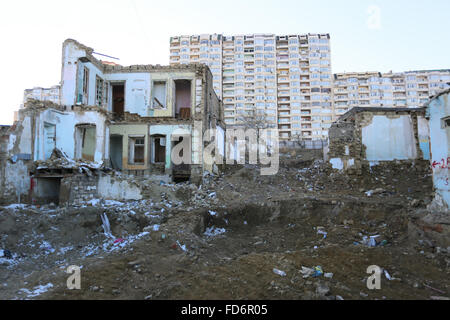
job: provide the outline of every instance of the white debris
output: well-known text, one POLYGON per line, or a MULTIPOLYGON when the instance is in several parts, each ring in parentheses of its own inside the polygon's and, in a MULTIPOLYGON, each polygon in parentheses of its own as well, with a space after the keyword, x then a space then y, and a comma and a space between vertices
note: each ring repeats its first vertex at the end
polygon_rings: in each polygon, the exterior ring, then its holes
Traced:
POLYGON ((206 228, 206 232, 205 230, 204 235, 211 237, 216 236, 222 234, 226 232, 226 229, 222 228, 217 228, 213 226, 209 228, 206 228))
POLYGON ((24 288, 19 290, 26 293, 28 298, 30 298, 38 296, 46 292, 51 288, 53 287, 53 283, 49 283, 45 285, 41 285, 34 287, 34 290, 32 291, 29 290, 24 288))
POLYGON ((102 223, 103 221, 102 228, 103 226, 105 236, 106 236, 112 239, 116 239, 115 238, 112 234, 110 228, 110 224, 107 216, 106 213, 104 213, 101 215, 102 223))
POLYGON ((12 204, 3 208, 6 209, 15 209, 13 210, 21 209, 25 209, 26 207, 26 205, 24 204, 12 204))
POLYGON ((42 249, 43 249, 47 252, 45 253, 51 253, 55 252, 55 249, 53 248, 49 242, 45 241, 43 241, 39 248, 42 249))
POLYGON ((89 201, 88 200, 87 204, 93 206, 98 206, 100 204, 101 200, 99 199, 93 199, 89 201))
POLYGON ((299 271, 303 274, 303 278, 308 278, 308 277, 313 275, 315 271, 313 268, 303 267, 302 265, 302 270, 299 271))
POLYGON ((317 234, 319 234, 323 235, 324 240, 327 236, 327 232, 323 231, 325 230, 319 229, 318 228, 317 234))
POLYGON ((185 245, 181 245, 179 241, 177 240, 176 242, 181 249, 185 252, 187 251, 187 249, 185 245))
POLYGON ((56 255, 62 255, 67 254, 65 253, 74 249, 73 246, 67 246, 69 247, 64 247, 60 248, 58 254, 56 255))
POLYGON ((209 210, 209 213, 211 216, 215 216, 217 213, 213 211, 209 210))
POLYGON ((105 200, 104 202, 105 206, 122 206, 125 204, 123 203, 118 201, 112 200, 105 200))
POLYGON ((392 280, 393 279, 389 274, 387 271, 388 270, 384 270, 385 277, 389 280, 392 280))
POLYGON ((286 275, 286 272, 283 271, 275 268, 273 270, 274 273, 283 277, 287 276, 286 275))

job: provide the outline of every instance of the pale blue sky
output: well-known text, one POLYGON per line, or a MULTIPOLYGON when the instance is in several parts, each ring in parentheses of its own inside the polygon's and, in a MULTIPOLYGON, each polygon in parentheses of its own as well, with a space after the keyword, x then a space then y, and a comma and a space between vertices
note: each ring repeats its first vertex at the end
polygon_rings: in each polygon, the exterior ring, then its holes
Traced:
POLYGON ((221 33, 226 35, 256 33, 295 34, 302 33, 331 33, 332 73, 347 71, 402 71, 422 69, 450 69, 450 0, 421 1, 417 0, 323 0, 319 1, 289 0, 226 0, 222 1, 208 0, 161 0, 157 1, 139 0, 99 0, 55 1, 45 0, 35 1, 1 1, 0 8, 0 27, 2 74, 0 85, 2 95, 0 124, 12 124, 13 111, 20 106, 24 89, 36 86, 49 86, 60 83, 61 45, 66 38, 73 38, 93 48, 97 51, 120 58, 120 64, 169 64, 169 36, 184 34, 221 33), (371 6, 379 8, 379 25, 369 11, 371 6))

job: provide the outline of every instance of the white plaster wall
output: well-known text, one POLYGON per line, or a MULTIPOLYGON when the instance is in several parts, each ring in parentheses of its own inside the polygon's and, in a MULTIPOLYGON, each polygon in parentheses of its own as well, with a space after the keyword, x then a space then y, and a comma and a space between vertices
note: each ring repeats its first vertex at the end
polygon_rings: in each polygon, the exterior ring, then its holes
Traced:
POLYGON ((62 81, 61 86, 61 104, 66 106, 70 106, 76 104, 76 90, 77 68, 77 62, 80 57, 84 57, 86 55, 85 51, 79 48, 73 43, 69 42, 63 49, 62 73, 61 77, 62 81))
POLYGON ((431 160, 433 175, 433 183, 437 194, 436 199, 442 199, 447 210, 450 208, 450 180, 449 172, 450 162, 449 154, 450 144, 450 127, 446 127, 443 123, 442 119, 450 116, 450 111, 449 94, 441 96, 437 99, 431 101, 427 111, 429 118, 431 149, 431 160))
POLYGON ((20 160, 14 164, 7 161, 5 163, 5 190, 18 196, 19 194, 23 195, 27 195, 30 188, 30 178, 28 172, 28 167, 23 163, 24 162, 20 160))
POLYGON ((22 124, 23 128, 22 134, 20 138, 19 147, 19 152, 17 153, 31 154, 32 148, 32 136, 31 121, 30 117, 25 117, 21 124, 22 124))
POLYGON ((96 105, 96 100, 95 102, 96 96, 96 77, 98 76, 104 80, 105 80, 105 77, 103 73, 93 64, 89 62, 84 64, 89 70, 89 78, 88 105, 92 105, 90 106, 96 105))
POLYGON ((125 111, 138 114, 141 116, 148 116, 149 105, 150 101, 150 93, 151 77, 150 73, 116 73, 112 74, 105 74, 105 80, 113 82, 125 81, 125 111))
POLYGON ((362 142, 366 147, 366 160, 373 161, 386 161, 399 160, 416 159, 417 155, 416 144, 414 136, 414 131, 411 118, 407 115, 402 115, 395 118, 389 118, 383 115, 375 115, 370 124, 362 128, 362 142))
POLYGON ((429 124, 427 119, 419 116, 418 119, 418 128, 419 144, 422 151, 424 160, 430 160, 430 148, 429 144, 430 140, 429 135, 430 135, 429 130, 429 124))
POLYGON ((225 133, 223 129, 219 126, 216 126, 216 141, 218 148, 219 154, 223 156, 224 158, 225 154, 225 133))
POLYGON ((99 177, 98 188, 98 193, 99 197, 104 199, 111 200, 142 200, 141 190, 135 185, 130 184, 128 181, 119 178, 117 180, 108 175, 99 177))
POLYGON ((62 112, 51 109, 47 109, 39 115, 36 121, 36 128, 37 132, 35 146, 35 160, 44 160, 44 124, 45 122, 56 125, 56 147, 66 153, 70 158, 74 158, 75 148, 75 126, 78 124, 96 124, 96 149, 94 158, 95 162, 100 163, 104 159, 105 143, 105 131, 106 129, 104 116, 94 111, 78 112, 62 112))

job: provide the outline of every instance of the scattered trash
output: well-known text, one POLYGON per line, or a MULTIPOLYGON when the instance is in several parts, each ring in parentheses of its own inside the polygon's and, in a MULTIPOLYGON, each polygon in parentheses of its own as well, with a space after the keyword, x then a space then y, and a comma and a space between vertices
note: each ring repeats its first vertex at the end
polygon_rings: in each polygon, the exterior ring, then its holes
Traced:
POLYGON ((205 229, 207 230, 204 233, 204 235, 212 237, 215 236, 222 234, 226 232, 226 229, 222 228, 217 228, 213 226, 205 229))
POLYGON ((372 236, 368 236, 370 237, 364 236, 363 237, 361 242, 354 242, 355 245, 363 244, 369 247, 384 246, 388 243, 387 240, 380 241, 380 235, 376 235, 372 236))
POLYGON ((313 275, 315 271, 313 268, 303 267, 302 265, 302 270, 299 271, 303 274, 303 278, 307 278, 312 275, 313 275))
POLYGON ((385 277, 389 280, 390 280, 394 279, 389 275, 388 271, 384 269, 384 273, 385 277))
POLYGON ((47 292, 49 289, 53 287, 53 283, 49 283, 45 285, 41 285, 34 287, 34 288, 33 292, 27 289, 20 289, 20 291, 22 291, 27 294, 27 298, 28 296, 29 298, 38 296, 43 293, 47 292))
POLYGON ((178 240, 176 241, 181 250, 183 250, 185 253, 187 250, 185 245, 181 245, 178 240))
POLYGON ((433 290, 442 294, 443 294, 447 293, 443 291, 432 287, 424 283, 423 286, 427 288, 433 290))
POLYGON ((325 273, 324 276, 325 278, 329 278, 329 279, 333 278, 333 275, 335 274, 331 273, 325 273))
POLYGON ((323 275, 323 271, 321 266, 317 266, 314 268, 314 272, 312 276, 314 277, 318 277, 322 275, 323 275))
POLYGON ((273 270, 274 273, 283 277, 287 275, 286 274, 285 272, 275 268, 273 270))
POLYGON ((209 210, 209 214, 212 216, 215 216, 217 213, 214 211, 209 210))
POLYGON ((125 241, 125 240, 121 238, 117 238, 114 242, 114 244, 119 243, 121 243, 125 241))
POLYGON ((385 192, 385 190, 381 188, 378 188, 374 190, 370 190, 364 193, 369 197, 373 196, 371 195, 381 194, 385 192))
POLYGON ((107 216, 106 213, 102 213, 104 214, 101 214, 102 224, 103 222, 102 226, 104 231, 105 236, 106 236, 112 239, 114 239, 116 238, 112 235, 110 227, 110 224, 107 216))
POLYGON ((323 239, 325 239, 327 236, 327 231, 326 233, 323 229, 322 231, 322 228, 318 228, 317 234, 319 234, 323 235, 323 239))
POLYGON ((380 236, 378 235, 374 236, 370 236, 370 240, 369 245, 371 247, 375 247, 377 245, 376 238, 377 238, 380 236))
POLYGON ((5 257, 7 259, 13 259, 12 254, 10 250, 3 250, 3 257, 5 257))

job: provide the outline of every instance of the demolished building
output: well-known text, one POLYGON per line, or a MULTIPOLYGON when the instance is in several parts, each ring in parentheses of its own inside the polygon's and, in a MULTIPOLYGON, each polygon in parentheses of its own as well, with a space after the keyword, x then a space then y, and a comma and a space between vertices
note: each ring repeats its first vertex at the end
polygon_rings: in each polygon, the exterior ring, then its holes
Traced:
POLYGON ((200 182, 205 171, 218 173, 220 165, 204 161, 203 152, 206 143, 203 138, 207 129, 215 129, 222 134, 214 138, 218 153, 225 154, 223 106, 213 90, 211 73, 207 65, 197 64, 177 66, 143 65, 123 66, 104 63, 93 56, 93 49, 68 38, 63 44, 60 105, 47 101, 28 100, 18 112, 18 120, 13 127, 8 129, 6 153, 1 154, 8 159, 2 167, 6 177, 13 177, 15 184, 8 193, 2 192, 3 199, 20 197, 34 203, 44 202, 69 203, 88 200, 98 196, 123 199, 137 199, 141 197, 133 186, 124 187, 122 179, 116 179, 106 173, 112 169, 125 175, 140 176, 153 176, 164 181, 176 181, 189 180, 196 183, 200 182), (173 148, 182 146, 180 156, 185 160, 181 163, 173 163, 173 148))
POLYGON ((372 166, 382 162, 399 161, 426 161, 430 160, 429 141, 429 130, 424 108, 388 108, 356 107, 346 113, 330 127, 328 159, 334 169, 345 170, 360 173, 363 166, 372 166))
POLYGON ((433 182, 435 190, 435 197, 433 203, 434 207, 446 210, 449 210, 450 206, 450 191, 449 182, 450 154, 449 150, 450 144, 450 100, 449 102, 450 89, 447 90, 432 97, 426 109, 426 116, 429 121, 430 135, 430 144, 431 158, 430 158, 433 177, 433 182))

